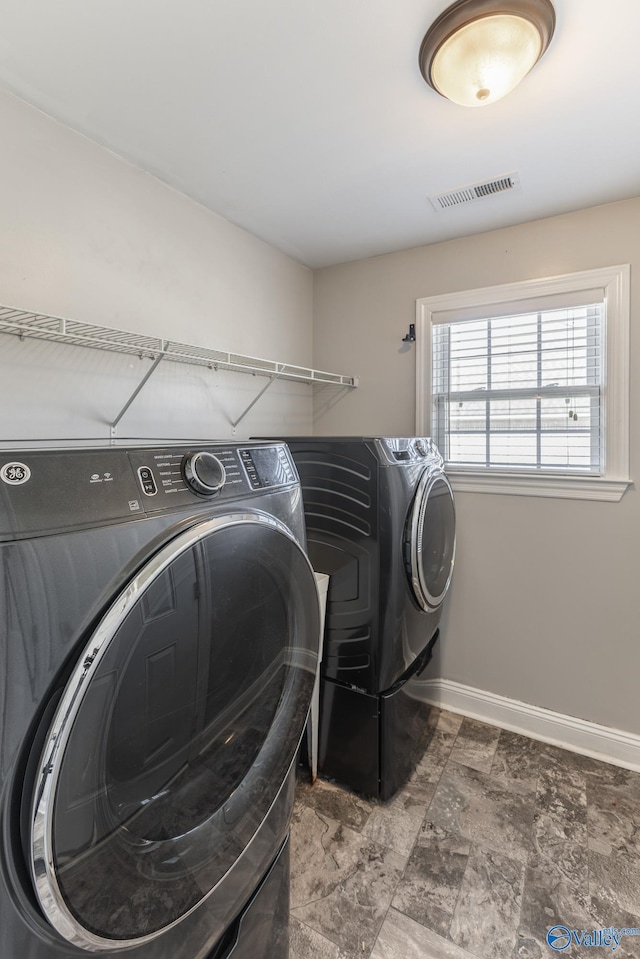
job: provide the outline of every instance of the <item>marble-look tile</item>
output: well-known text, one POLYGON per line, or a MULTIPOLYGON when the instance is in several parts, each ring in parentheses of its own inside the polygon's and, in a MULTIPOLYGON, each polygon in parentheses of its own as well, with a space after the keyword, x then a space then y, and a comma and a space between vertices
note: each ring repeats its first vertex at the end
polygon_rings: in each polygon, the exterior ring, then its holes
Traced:
POLYGON ((434 727, 429 744, 412 777, 412 781, 433 783, 437 783, 448 760, 456 738, 463 721, 464 717, 443 711, 436 718, 434 727))
POLYGON ((381 806, 374 809, 362 830, 362 834, 372 840, 381 844, 407 858, 410 854, 424 818, 424 812, 416 814, 406 810, 399 804, 390 803, 385 806, 381 806))
POLYGON ((406 858, 308 807, 301 810, 292 829, 291 914, 340 947, 343 951, 367 955, 371 950, 406 863, 406 858))
POLYGON ((589 766, 589 758, 552 745, 540 743, 540 773, 546 780, 573 787, 586 790, 586 781, 587 775, 586 770, 589 766))
POLYGON ((435 792, 436 784, 428 781, 413 778, 387 803, 381 807, 401 809, 419 819, 423 819, 435 792))
POLYGON ((542 871, 546 868, 550 876, 554 877, 555 881, 579 885, 581 892, 579 898, 583 905, 588 906, 588 851, 586 847, 578 843, 560 839, 550 838, 542 844, 542 849, 537 850, 535 856, 530 857, 528 865, 534 865, 542 871))
POLYGON ((438 826, 525 863, 533 848, 531 836, 535 802, 535 791, 525 783, 506 782, 495 779, 490 775, 450 761, 443 774, 429 809, 428 819, 438 826))
POLYGON ((342 959, 343 955, 338 945, 328 940, 305 924, 291 916, 289 934, 289 959, 342 959))
POLYGON ((541 758, 536 797, 536 811, 534 827, 534 837, 538 850, 543 852, 547 845, 559 840, 576 842, 586 846, 587 842, 587 813, 586 778, 565 751, 556 749, 552 752, 546 751, 541 758))
POLYGON ((623 911, 637 918, 636 925, 640 926, 640 858, 631 857, 623 853, 613 853, 607 857, 590 850, 589 855, 589 891, 593 900, 599 902, 601 909, 608 908, 610 917, 605 920, 607 924, 617 924, 616 912, 623 911))
POLYGON ((587 823, 590 848, 607 855, 612 851, 623 852, 636 857, 640 856, 640 789, 636 792, 624 787, 598 784, 591 781, 588 785, 587 823))
POLYGON ((296 790, 296 800, 305 806, 315 809, 317 812, 356 830, 361 830, 367 821, 375 805, 345 788, 325 780, 317 779, 313 785, 305 782, 298 783, 296 790))
POLYGON ((388 912, 372 953, 370 959, 473 959, 475 958, 452 942, 440 936, 392 908, 388 912))
POLYGON ((511 959, 514 951, 521 907, 524 876, 524 863, 475 845, 471 851, 451 924, 450 937, 452 941, 481 959, 511 959))
POLYGON ((456 762, 481 771, 489 772, 491 768, 497 749, 500 732, 497 728, 475 720, 464 718, 449 757, 456 762))
POLYGON ((549 948, 545 952, 537 941, 518 935, 516 939, 516 945, 514 951, 514 959, 544 959, 548 959, 549 955, 549 948))
POLYGON ((581 775, 586 778, 587 785, 591 782, 602 785, 607 785, 625 788, 636 794, 640 789, 640 772, 630 770, 593 757, 571 752, 555 747, 540 744, 544 752, 550 755, 554 752, 562 756, 565 766, 570 765, 581 775))
POLYGON ((449 930, 471 848, 470 841, 457 834, 450 833, 427 820, 422 826, 411 856, 396 891, 392 906, 399 911, 443 936, 448 936, 449 930))
MULTIPOLYGON (((325 780, 298 788, 292 831, 292 904, 291 959, 367 959, 372 947, 371 959, 485 959, 549 959, 553 952, 545 939, 548 928, 558 923, 589 932, 607 927, 640 928, 640 774, 498 729, 490 769, 477 770, 465 762, 484 764, 492 745, 485 726, 434 709, 428 720, 433 739, 411 780, 389 804, 373 803, 325 780), (518 932, 512 955, 507 950, 508 935, 495 947, 499 929, 508 930, 517 910, 518 877, 507 896, 508 877, 496 867, 506 859, 524 874, 518 932), (405 851, 413 847, 409 860, 383 843, 405 851)), ((640 936, 626 936, 612 955, 616 959, 640 959, 640 936)), ((594 959, 611 951, 573 944, 566 954, 573 959, 594 959)))
POLYGON ((588 855, 586 849, 576 844, 565 843, 555 860, 538 855, 531 858, 526 869, 516 955, 524 957, 549 954, 549 947, 546 938, 549 929, 558 924, 573 928, 582 928, 590 924, 588 880, 588 855))
POLYGON ((588 790, 590 784, 599 785, 607 785, 624 791, 633 796, 640 794, 640 772, 635 771, 590 759, 586 757, 581 757, 585 762, 584 772, 586 776, 588 790))
POLYGON ((444 709, 440 709, 439 716, 437 720, 436 729, 441 730, 446 730, 456 736, 463 722, 465 717, 460 714, 450 712, 444 709))
POLYGON ((539 769, 541 751, 539 743, 516 733, 503 729, 500 734, 496 751, 491 768, 491 774, 495 777, 509 781, 524 782, 535 786, 539 769))

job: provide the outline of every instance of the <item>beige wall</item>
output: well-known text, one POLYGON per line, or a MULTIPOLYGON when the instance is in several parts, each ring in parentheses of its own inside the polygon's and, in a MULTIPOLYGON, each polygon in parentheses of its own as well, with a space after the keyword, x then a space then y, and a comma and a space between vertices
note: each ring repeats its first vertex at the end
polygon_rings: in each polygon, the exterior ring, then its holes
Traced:
MULTIPOLYGON (((103 149, 6 94, 0 92, 0 304, 57 315, 181 341, 312 366, 312 274, 308 269, 103 149)), ((0 341, 0 438, 108 436, 108 427, 149 365, 149 361, 1 336, 0 341)), ((236 419, 264 384, 265 379, 163 363, 120 424, 121 435, 186 436, 232 436, 231 420, 236 419)), ((308 386, 274 384, 237 429, 239 434, 307 431, 311 426, 311 395, 308 386)))
MULTIPOLYGON (((0 94, 3 148, 0 152, 0 303, 181 340, 360 375, 360 388, 346 395, 321 391, 315 405, 315 432, 410 434, 414 431, 415 349, 400 342, 415 314, 416 297, 625 262, 632 263, 631 448, 632 477, 640 452, 634 414, 640 400, 639 295, 635 292, 634 271, 640 268, 640 199, 500 231, 319 271, 314 279, 306 268, 8 95, 0 94), (316 298, 312 355, 312 300, 316 298)), ((471 494, 458 494, 459 548, 455 578, 444 626, 444 641, 433 674, 526 702, 639 733, 638 687, 640 648, 636 596, 640 579, 640 504, 634 488, 617 504, 471 494)), ((2 336, 0 340, 0 438, 104 436, 148 361, 2 336)), ((121 423, 122 435, 231 436, 233 420, 257 393, 264 380, 166 364, 160 368, 121 423)), ((241 424, 236 435, 305 433, 312 427, 309 388, 275 384, 241 424)))
MULTIPOLYGON (((633 486, 618 504, 486 494, 457 494, 458 557, 439 653, 430 674, 527 703, 639 734, 640 730, 640 612, 640 497, 633 486)), ((314 365, 360 375, 360 387, 336 403, 316 406, 315 433, 413 434, 415 423, 415 349, 400 342, 414 318, 416 298, 622 263, 632 264, 631 371, 631 476, 636 477, 640 461, 640 440, 635 413, 640 404, 640 295, 634 278, 640 274, 640 198, 476 236, 320 270, 314 277, 314 365)))

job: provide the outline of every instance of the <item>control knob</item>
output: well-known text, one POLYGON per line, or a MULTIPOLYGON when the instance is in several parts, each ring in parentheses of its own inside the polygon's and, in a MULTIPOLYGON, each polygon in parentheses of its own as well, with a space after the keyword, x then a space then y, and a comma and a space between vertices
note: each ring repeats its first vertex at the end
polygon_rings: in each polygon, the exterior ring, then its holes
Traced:
POLYGON ((214 454, 204 451, 186 454, 183 461, 183 472, 185 480, 190 488, 201 495, 210 496, 216 493, 223 487, 226 477, 225 469, 221 461, 214 454))

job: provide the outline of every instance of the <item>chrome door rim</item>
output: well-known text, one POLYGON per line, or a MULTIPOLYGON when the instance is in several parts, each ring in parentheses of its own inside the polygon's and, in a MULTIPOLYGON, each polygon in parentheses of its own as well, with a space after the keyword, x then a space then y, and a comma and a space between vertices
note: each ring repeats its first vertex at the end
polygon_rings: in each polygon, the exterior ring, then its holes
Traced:
POLYGON ((409 523, 410 549, 410 579, 416 601, 424 611, 433 611, 441 605, 449 588, 453 572, 456 543, 455 518, 455 503, 451 486, 444 472, 435 466, 424 470, 417 487, 409 523), (449 571, 444 588, 439 595, 433 597, 422 574, 420 559, 422 551, 422 533, 424 529, 424 517, 432 488, 439 481, 443 482, 448 489, 454 513, 453 546, 449 571))
MULTIPOLYGON (((122 590, 103 616, 80 655, 77 664, 68 680, 50 726, 38 768, 40 772, 32 803, 30 846, 31 852, 30 870, 37 896, 46 918, 65 940, 89 952, 122 950, 151 941, 175 926, 194 911, 224 880, 224 876, 181 916, 157 930, 144 936, 131 939, 109 939, 91 932, 82 925, 68 908, 57 879, 53 853, 52 803, 56 795, 58 781, 72 727, 84 698, 84 693, 117 631, 146 590, 174 560, 211 534, 227 528, 248 524, 267 526, 284 535, 296 546, 305 562, 315 586, 315 575, 307 556, 290 529, 272 515, 256 511, 227 514, 198 523, 177 535, 156 552, 122 590)), ((245 851, 258 833, 259 828, 246 846, 245 851)), ((277 802, 280 789, 269 808, 277 802)))

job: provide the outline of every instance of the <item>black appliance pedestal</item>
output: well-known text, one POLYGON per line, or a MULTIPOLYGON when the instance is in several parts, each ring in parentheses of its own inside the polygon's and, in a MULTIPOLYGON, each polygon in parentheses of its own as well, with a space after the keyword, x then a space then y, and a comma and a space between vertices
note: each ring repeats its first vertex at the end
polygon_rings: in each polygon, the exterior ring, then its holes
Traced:
POLYGON ((319 759, 318 768, 322 775, 347 785, 355 791, 386 802, 408 781, 428 746, 432 731, 429 719, 433 707, 417 697, 416 680, 432 657, 432 650, 438 637, 437 633, 416 661, 415 666, 390 689, 377 695, 325 678, 321 686, 319 759))

